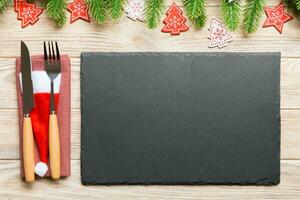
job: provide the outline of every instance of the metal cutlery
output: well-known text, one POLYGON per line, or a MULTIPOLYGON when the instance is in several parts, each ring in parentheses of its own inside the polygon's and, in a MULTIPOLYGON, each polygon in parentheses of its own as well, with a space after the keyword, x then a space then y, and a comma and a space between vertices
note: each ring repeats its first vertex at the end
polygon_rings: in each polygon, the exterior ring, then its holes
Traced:
POLYGON ((23 115, 24 113, 23 122, 23 156, 24 170, 25 180, 28 182, 32 182, 35 180, 34 167, 35 163, 34 154, 34 140, 31 120, 30 115, 31 111, 34 107, 33 86, 31 76, 31 61, 29 52, 27 47, 23 41, 21 41, 21 66, 22 78, 23 100, 23 115))
POLYGON ((60 168, 61 166, 60 161, 61 163, 60 156, 60 144, 58 124, 57 117, 55 110, 54 86, 54 81, 55 79, 59 74, 61 70, 61 66, 60 55, 57 42, 55 42, 55 47, 56 51, 54 50, 54 46, 52 41, 48 43, 48 53, 47 50, 47 46, 45 41, 44 44, 44 66, 47 73, 51 81, 50 103, 49 128, 49 151, 50 163, 51 175, 52 179, 56 180, 60 178, 60 168))

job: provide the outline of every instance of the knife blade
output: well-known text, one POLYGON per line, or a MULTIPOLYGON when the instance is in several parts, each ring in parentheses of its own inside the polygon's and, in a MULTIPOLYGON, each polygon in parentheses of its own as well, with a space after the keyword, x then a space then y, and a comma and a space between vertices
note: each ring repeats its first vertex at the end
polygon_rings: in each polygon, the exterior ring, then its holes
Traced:
POLYGON ((31 61, 29 51, 25 43, 21 40, 21 66, 22 78, 23 100, 23 115, 24 113, 23 120, 23 153, 24 173, 26 182, 33 182, 35 178, 34 171, 35 160, 34 157, 34 143, 32 125, 30 116, 30 112, 34 107, 33 87, 32 83, 31 74, 31 61))
POLYGON ((29 114, 31 110, 32 110, 34 106, 33 89, 31 75, 31 64, 30 55, 28 49, 26 45, 22 40, 21 42, 21 64, 22 70, 21 68, 22 74, 22 78, 23 98, 23 113, 25 114, 29 114))

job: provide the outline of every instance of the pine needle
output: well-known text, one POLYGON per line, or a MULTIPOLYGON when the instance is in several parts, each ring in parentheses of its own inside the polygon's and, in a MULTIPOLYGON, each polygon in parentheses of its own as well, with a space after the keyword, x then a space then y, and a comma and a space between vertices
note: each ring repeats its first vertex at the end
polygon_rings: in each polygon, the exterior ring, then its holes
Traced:
POLYGON ((289 0, 295 4, 297 10, 300 10, 300 0, 289 0))
POLYGON ((230 2, 230 0, 221 0, 221 13, 224 21, 229 30, 234 31, 239 27, 241 11, 241 4, 240 0, 234 0, 230 2))
POLYGON ((108 1, 107 5, 111 16, 113 20, 116 20, 122 16, 123 12, 123 8, 125 4, 125 0, 108 0, 108 1))
POLYGON ((145 17, 145 21, 147 26, 152 29, 153 28, 154 28, 159 24, 161 16, 162 11, 164 10, 165 6, 164 0, 146 0, 145 3, 145 11, 144 9, 145 17))
POLYGON ((300 0, 284 0, 284 2, 288 7, 293 9, 295 12, 300 11, 300 0))
POLYGON ((106 13, 106 8, 107 6, 105 0, 87 0, 87 4, 89 9, 89 13, 94 20, 97 24, 103 24, 105 22, 107 14, 106 13))
POLYGON ((294 12, 293 13, 296 17, 300 17, 300 10, 297 9, 296 1, 300 1, 298 0, 284 0, 285 5, 290 9, 294 12))
POLYGON ((48 15, 56 24, 59 27, 63 26, 65 23, 67 18, 66 15, 66 7, 67 5, 66 0, 48 0, 46 4, 46 8, 48 15))
POLYGON ((260 20, 262 16, 264 9, 265 0, 247 0, 246 3, 243 13, 244 18, 243 23, 244 32, 247 33, 252 33, 256 31, 260 24, 260 20))
POLYGON ((295 2, 294 1, 296 0, 284 0, 284 2, 287 6, 288 7, 293 8, 295 6, 295 2))
POLYGON ((202 28, 205 24, 207 17, 205 9, 206 1, 204 0, 183 0, 185 9, 187 13, 187 15, 190 20, 195 26, 197 28, 202 28))
POLYGON ((8 6, 9 0, 0 0, 0 13, 3 13, 7 6, 8 6))

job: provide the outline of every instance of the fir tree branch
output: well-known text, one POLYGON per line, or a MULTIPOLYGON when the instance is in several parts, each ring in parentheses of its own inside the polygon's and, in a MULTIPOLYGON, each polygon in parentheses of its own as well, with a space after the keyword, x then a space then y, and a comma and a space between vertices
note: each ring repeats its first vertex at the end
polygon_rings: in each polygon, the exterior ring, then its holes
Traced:
POLYGON ((300 10, 300 0, 290 0, 291 3, 293 3, 297 10, 300 10))
POLYGON ((296 3, 295 1, 297 0, 284 0, 285 5, 293 12, 294 17, 297 17, 295 18, 300 19, 300 10, 297 9, 296 3))
POLYGON ((291 8, 295 8, 295 0, 284 0, 284 2, 287 6, 291 8))
POLYGON ((123 13, 123 9, 125 4, 125 0, 108 0, 107 6, 109 10, 111 16, 113 20, 115 20, 119 18, 123 13))
POLYGON ((287 7, 291 8, 295 11, 296 11, 300 10, 300 0, 284 0, 284 2, 287 6, 287 7))
POLYGON ((145 19, 146 25, 150 28, 155 28, 158 24, 160 21, 161 14, 165 7, 165 5, 164 0, 146 0, 145 3, 145 9, 144 11, 145 15, 145 19))
POLYGON ((240 0, 231 0, 233 1, 227 0, 221 0, 221 13, 225 23, 229 30, 234 31, 239 27, 241 11, 241 7, 240 0))
POLYGON ((205 9, 206 0, 183 0, 185 9, 188 17, 195 26, 197 28, 202 28, 205 24, 207 17, 205 9))
POLYGON ((59 27, 63 26, 65 23, 67 18, 66 15, 66 7, 67 5, 66 0, 48 0, 46 3, 46 8, 48 15, 56 24, 59 27))
POLYGON ((106 13, 107 2, 104 0, 87 0, 87 4, 89 9, 89 13, 94 20, 97 24, 101 24, 105 22, 107 14, 106 13))
POLYGON ((292 10, 294 15, 297 17, 299 17, 300 15, 300 10, 298 10, 296 4, 296 0, 284 0, 285 5, 290 9, 292 10))
POLYGON ((256 31, 260 23, 260 21, 264 8, 265 0, 247 0, 246 3, 243 13, 244 18, 243 23, 244 32, 247 33, 252 33, 256 31))
POLYGON ((9 0, 0 0, 0 13, 3 13, 7 6, 8 6, 9 0))

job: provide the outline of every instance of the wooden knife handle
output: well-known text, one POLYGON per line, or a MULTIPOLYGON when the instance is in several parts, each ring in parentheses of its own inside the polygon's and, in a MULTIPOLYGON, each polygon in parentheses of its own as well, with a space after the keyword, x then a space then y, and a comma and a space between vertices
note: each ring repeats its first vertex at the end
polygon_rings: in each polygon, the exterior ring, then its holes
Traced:
POLYGON ((23 159, 24 167, 25 181, 28 182, 33 182, 35 179, 34 167, 35 163, 34 154, 34 140, 32 126, 31 119, 28 114, 27 116, 24 116, 23 121, 23 159))
POLYGON ((50 163, 51 175, 52 179, 56 180, 60 178, 60 172, 61 166, 60 161, 61 163, 60 156, 60 144, 59 133, 57 117, 55 113, 51 113, 49 117, 49 151, 50 163))

